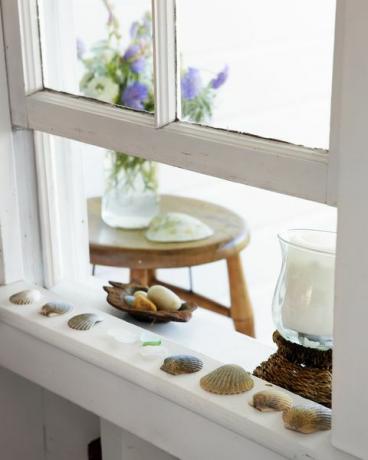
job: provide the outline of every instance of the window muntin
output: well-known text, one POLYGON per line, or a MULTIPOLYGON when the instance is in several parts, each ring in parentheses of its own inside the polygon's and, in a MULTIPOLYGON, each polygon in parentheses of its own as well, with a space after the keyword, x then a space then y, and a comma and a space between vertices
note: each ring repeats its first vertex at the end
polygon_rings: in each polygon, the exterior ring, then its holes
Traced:
POLYGON ((329 145, 332 74, 335 13, 335 0, 320 1, 316 0, 256 0, 200 0, 177 0, 178 55, 180 59, 181 77, 181 119, 224 129, 285 141, 299 145, 328 149, 329 145))

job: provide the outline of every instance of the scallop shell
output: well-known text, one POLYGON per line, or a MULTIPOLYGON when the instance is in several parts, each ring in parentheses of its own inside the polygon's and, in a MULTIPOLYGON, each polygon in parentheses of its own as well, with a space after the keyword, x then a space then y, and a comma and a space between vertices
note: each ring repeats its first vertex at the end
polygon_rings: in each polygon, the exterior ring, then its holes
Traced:
POLYGON ((288 409, 292 407, 293 401, 291 397, 287 394, 283 392, 275 390, 265 390, 257 393, 253 395, 253 399, 251 400, 250 405, 256 409, 262 412, 283 411, 288 409))
POLYGON ((145 235, 148 240, 156 242, 180 242, 200 240, 212 236, 214 232, 210 227, 195 217, 182 213, 170 212, 168 213, 159 215, 153 218, 145 235))
POLYGON ((73 329, 78 330, 85 331, 90 329, 96 325, 98 323, 104 321, 101 317, 96 314, 90 313, 86 313, 84 314, 80 314, 72 317, 68 322, 68 326, 73 329))
POLYGON ((161 370, 173 375, 188 374, 197 372, 201 370, 203 366, 203 362, 198 358, 194 356, 188 355, 175 355, 177 356, 172 356, 165 359, 161 367, 161 370))
POLYGON ((69 304, 62 302, 47 302, 41 309, 40 314, 47 317, 58 316, 71 312, 73 310, 73 306, 69 304))
POLYGON ((250 390, 253 386, 254 382, 250 374, 241 367, 237 365, 229 364, 231 365, 225 365, 218 368, 202 378, 200 382, 201 387, 206 391, 218 394, 226 395, 243 393, 250 390))
POLYGON ((292 407, 284 412, 283 415, 284 426, 288 429, 302 433, 307 434, 331 429, 331 410, 323 406, 316 404, 311 405, 301 405, 292 407))
POLYGON ((30 289, 28 290, 24 290, 14 294, 10 296, 9 301, 14 304, 21 305, 28 305, 37 302, 41 299, 42 295, 41 292, 35 289, 30 289))

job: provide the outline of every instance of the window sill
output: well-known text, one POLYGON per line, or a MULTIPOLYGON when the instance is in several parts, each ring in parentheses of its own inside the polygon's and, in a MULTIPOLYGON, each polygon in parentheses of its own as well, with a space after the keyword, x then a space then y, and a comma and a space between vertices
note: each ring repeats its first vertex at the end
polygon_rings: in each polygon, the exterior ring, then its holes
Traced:
MULTIPOLYGON (((109 328, 121 326, 121 320, 111 315, 98 281, 94 280, 93 285, 63 284, 51 291, 44 291, 43 301, 59 298, 75 303, 77 312, 102 310, 105 320, 86 334, 71 330, 63 317, 47 319, 38 314, 39 306, 14 306, 7 301, 10 295, 27 287, 26 283, 20 282, 0 288, 0 364, 51 391, 89 410, 180 458, 197 458, 199 450, 206 448, 206 458, 220 458, 229 448, 241 451, 246 445, 262 459, 277 458, 271 451, 287 458, 309 458, 324 460, 346 460, 354 458, 331 447, 329 432, 307 436, 291 432, 283 428, 280 414, 260 414, 248 405, 251 393, 265 387, 263 381, 255 378, 255 388, 248 394, 225 397, 209 394, 202 390, 198 384, 199 374, 175 378, 160 371, 158 362, 145 361, 134 353, 127 353, 115 347, 106 332, 109 328), (217 439, 217 443, 201 442, 205 437, 209 440, 217 439)), ((212 356, 217 355, 222 361, 239 363, 249 370, 273 351, 269 348, 261 345, 255 340, 232 332, 231 337, 212 321, 210 325, 211 334, 204 341, 203 333, 209 313, 200 311, 192 324, 160 327, 160 332, 171 354, 190 353, 189 345, 205 363, 202 375, 222 364, 208 354, 208 344, 213 345, 212 356), (175 342, 170 340, 175 335, 175 342)), ((295 402, 303 399, 294 395, 295 402)))

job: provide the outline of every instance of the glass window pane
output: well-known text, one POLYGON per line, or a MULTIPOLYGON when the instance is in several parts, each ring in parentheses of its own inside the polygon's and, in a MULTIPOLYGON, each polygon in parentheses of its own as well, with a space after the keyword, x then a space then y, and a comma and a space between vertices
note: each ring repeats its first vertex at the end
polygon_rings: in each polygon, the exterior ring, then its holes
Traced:
POLYGON ((178 17, 178 53, 181 58, 181 94, 182 108, 181 119, 188 121, 313 147, 329 148, 329 132, 335 13, 335 0, 200 0, 177 0, 178 17))
POLYGON ((45 88, 62 91, 128 107, 137 110, 144 110, 150 112, 154 111, 153 82, 151 1, 146 0, 53 0, 39 0, 41 37, 44 79, 45 88))

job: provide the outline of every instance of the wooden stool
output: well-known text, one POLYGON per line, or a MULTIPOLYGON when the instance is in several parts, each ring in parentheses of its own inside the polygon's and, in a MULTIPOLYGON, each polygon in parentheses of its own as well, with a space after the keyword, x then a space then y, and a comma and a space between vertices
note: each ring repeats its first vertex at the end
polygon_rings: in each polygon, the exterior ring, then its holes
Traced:
POLYGON ((223 207, 207 202, 178 196, 162 195, 160 204, 161 212, 183 212, 198 218, 211 227, 215 231, 213 236, 203 240, 184 243, 156 243, 148 241, 144 235, 145 230, 127 230, 111 228, 101 220, 101 198, 92 198, 88 200, 89 237, 90 241, 90 260, 93 265, 102 265, 130 268, 130 281, 148 285, 157 283, 167 286, 185 300, 190 300, 207 309, 232 318, 237 331, 254 337, 254 326, 253 311, 244 277, 240 254, 241 250, 246 247, 249 241, 249 232, 243 219, 236 214, 223 207), (158 280, 155 275, 155 270, 161 268, 191 267, 216 261, 224 258, 227 263, 231 303, 230 309, 222 304, 196 293, 158 280))

